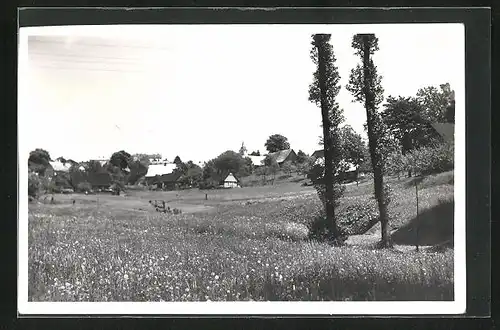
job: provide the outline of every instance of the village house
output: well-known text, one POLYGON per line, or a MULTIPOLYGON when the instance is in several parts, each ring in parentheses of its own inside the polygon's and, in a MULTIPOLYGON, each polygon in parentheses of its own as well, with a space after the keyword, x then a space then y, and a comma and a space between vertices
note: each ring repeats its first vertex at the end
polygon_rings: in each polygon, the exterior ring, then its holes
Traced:
POLYGON ((241 188, 241 184, 239 179, 231 172, 223 179, 222 184, 222 186, 225 188, 241 188))
POLYGON ((157 189, 163 189, 172 190, 177 188, 180 186, 179 179, 183 176, 179 173, 174 171, 177 167, 176 164, 163 161, 156 160, 148 166, 148 171, 145 177, 145 180, 148 185, 153 186, 157 189))

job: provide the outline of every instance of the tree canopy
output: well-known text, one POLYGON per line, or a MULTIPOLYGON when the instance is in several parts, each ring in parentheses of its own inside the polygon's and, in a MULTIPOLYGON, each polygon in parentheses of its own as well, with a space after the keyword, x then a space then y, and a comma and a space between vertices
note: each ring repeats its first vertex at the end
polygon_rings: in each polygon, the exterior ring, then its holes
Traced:
POLYGON ((266 150, 271 153, 273 152, 277 152, 277 151, 290 149, 290 145, 287 138, 284 136, 280 134, 272 134, 268 139, 265 144, 266 150))
POLYGON ((423 107, 423 117, 431 122, 454 122, 454 93, 449 83, 444 83, 437 88, 434 86, 425 87, 418 90, 416 96, 417 99, 423 107))

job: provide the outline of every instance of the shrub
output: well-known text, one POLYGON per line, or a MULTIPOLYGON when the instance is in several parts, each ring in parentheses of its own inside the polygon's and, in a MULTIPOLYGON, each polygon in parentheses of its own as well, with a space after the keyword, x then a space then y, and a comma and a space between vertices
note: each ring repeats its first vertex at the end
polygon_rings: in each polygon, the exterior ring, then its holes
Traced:
POLYGON ((36 198, 38 195, 40 191, 42 185, 39 176, 34 173, 30 173, 28 179, 28 195, 31 197, 36 198))
POLYGON ((87 192, 92 190, 92 185, 88 182, 84 181, 86 182, 82 182, 78 183, 77 187, 77 191, 80 192, 87 192))
POLYGON ((414 150, 406 155, 406 163, 409 168, 408 169, 420 174, 425 175, 439 173, 451 170, 454 168, 454 144, 444 143, 442 144, 430 147, 424 147, 414 150))

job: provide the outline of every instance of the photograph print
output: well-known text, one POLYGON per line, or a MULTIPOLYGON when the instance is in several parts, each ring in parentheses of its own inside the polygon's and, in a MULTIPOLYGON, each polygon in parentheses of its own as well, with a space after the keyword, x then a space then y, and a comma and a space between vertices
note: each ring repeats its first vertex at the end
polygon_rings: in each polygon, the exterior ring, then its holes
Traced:
POLYGON ((390 313, 417 314, 419 305, 425 313, 462 313, 465 309, 465 129, 464 26, 459 24, 283 25, 124 25, 33 27, 20 29, 19 72, 19 227, 20 243, 19 300, 25 312, 52 313, 221 313, 336 314, 390 312, 379 302, 391 303, 390 313), (109 302, 137 304, 120 306, 109 302))

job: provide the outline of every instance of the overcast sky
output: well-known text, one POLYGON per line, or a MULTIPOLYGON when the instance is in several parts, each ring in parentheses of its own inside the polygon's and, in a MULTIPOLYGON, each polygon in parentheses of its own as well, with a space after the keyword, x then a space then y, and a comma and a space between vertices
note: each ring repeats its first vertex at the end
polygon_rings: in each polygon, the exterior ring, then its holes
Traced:
POLYGON ((27 71, 20 78, 25 97, 20 104, 19 127, 28 150, 39 148, 47 149, 53 158, 61 156, 79 161, 110 156, 114 151, 125 150, 130 153, 159 153, 171 160, 178 154, 182 160, 206 161, 227 150, 238 151, 243 141, 249 151, 259 150, 265 152, 264 144, 269 135, 277 133, 287 137, 293 149, 311 153, 318 148, 318 136, 322 134, 320 109, 308 101, 308 89, 315 68, 310 58, 311 33, 330 33, 340 75, 342 88, 337 99, 349 124, 361 134, 366 117, 362 104, 352 103, 352 96, 345 88, 351 70, 359 61, 351 47, 352 36, 356 33, 374 32, 379 39, 380 50, 373 57, 382 77, 386 96, 412 96, 422 87, 449 82, 457 92, 464 90, 464 30, 460 24, 400 24, 395 25, 319 25, 107 26, 20 29, 22 33, 29 33, 27 71))

